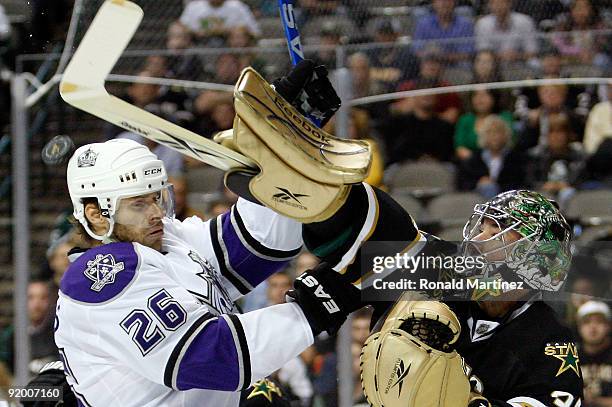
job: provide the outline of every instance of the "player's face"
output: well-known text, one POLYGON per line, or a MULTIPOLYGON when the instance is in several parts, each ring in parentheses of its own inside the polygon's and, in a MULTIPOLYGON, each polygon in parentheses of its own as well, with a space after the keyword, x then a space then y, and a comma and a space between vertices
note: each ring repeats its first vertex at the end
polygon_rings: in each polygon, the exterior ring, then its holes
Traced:
POLYGON ((480 243, 479 251, 484 254, 484 255, 488 261, 504 261, 507 253, 502 248, 521 239, 521 235, 517 232, 513 230, 509 230, 503 233, 501 228, 494 220, 484 217, 480 225, 480 233, 472 240, 480 243))
POLYGON ((162 219, 166 214, 160 203, 160 191, 135 197, 121 199, 115 218, 115 222, 114 235, 118 240, 123 241, 136 242, 159 251, 161 250, 162 239, 163 235, 163 226, 162 219))

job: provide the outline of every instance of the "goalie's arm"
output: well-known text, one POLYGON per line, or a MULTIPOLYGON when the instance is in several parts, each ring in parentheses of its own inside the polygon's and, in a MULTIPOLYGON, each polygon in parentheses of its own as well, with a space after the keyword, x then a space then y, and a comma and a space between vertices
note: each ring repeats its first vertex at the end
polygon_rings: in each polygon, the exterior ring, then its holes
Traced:
MULTIPOLYGON (((304 243, 310 251, 333 266, 336 271, 346 275, 350 280, 355 282, 359 281, 362 275, 362 269, 361 246, 367 241, 374 242, 399 242, 400 250, 409 247, 422 239, 416 224, 410 215, 394 200, 385 192, 362 182, 353 186, 345 204, 330 218, 323 222, 304 224, 302 228, 304 243)), ((394 251, 386 254, 393 255, 398 252, 394 251)))

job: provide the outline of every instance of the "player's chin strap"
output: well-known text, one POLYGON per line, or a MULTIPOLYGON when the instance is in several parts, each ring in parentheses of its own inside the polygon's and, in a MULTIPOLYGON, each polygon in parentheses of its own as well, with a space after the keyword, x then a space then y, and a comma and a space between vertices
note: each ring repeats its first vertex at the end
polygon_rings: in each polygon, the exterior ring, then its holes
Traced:
POLYGON ((113 234, 115 222, 112 216, 107 217, 109 224, 109 229, 107 233, 102 236, 98 235, 92 231, 87 221, 79 219, 80 222, 83 226, 88 235, 94 239, 106 244, 112 243, 118 241, 112 237, 112 232, 113 234))

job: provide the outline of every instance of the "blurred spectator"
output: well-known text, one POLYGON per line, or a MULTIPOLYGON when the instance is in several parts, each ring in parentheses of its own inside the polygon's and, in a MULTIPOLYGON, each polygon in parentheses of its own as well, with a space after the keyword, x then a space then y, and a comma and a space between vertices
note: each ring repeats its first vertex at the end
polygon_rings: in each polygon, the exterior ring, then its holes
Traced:
MULTIPOLYGON (((137 78, 142 78, 142 82, 134 82, 127 89, 127 93, 121 97, 133 105, 185 127, 191 128, 193 125, 193 118, 191 101, 187 95, 181 90, 176 90, 166 86, 163 87, 157 84, 147 83, 146 80, 155 77, 156 73, 148 70, 143 70, 137 74, 137 78)), ((119 134, 126 130, 108 123, 105 125, 104 136, 106 140, 114 138, 119 134)), ((157 70, 161 70, 163 64, 159 61, 155 62, 155 58, 147 61, 155 66, 157 70)))
POLYGON ((595 33, 591 30, 601 30, 606 28, 597 11, 593 6, 590 0, 573 0, 571 4, 570 11, 561 18, 556 28, 557 33, 553 36, 552 40, 555 45, 563 56, 573 59, 573 61, 588 65, 592 64, 605 69, 611 59, 602 52, 606 44, 606 37, 600 33, 595 33))
MULTIPOLYGON (((372 160, 368 177, 364 181, 373 186, 381 187, 384 175, 384 164, 381 151, 376 140, 370 135, 371 129, 369 123, 369 114, 364 110, 356 108, 352 108, 350 112, 348 134, 348 138, 356 140, 366 140, 370 145, 372 153, 372 160)), ((324 129, 330 133, 336 135, 336 115, 326 125, 324 129)))
POLYGON ((172 73, 169 71, 168 62, 165 56, 157 55, 152 55, 147 57, 144 64, 144 71, 148 72, 148 74, 155 78, 161 78, 172 77, 172 73))
POLYGON ((472 22, 466 18, 455 13, 455 0, 432 0, 432 6, 433 12, 425 16, 418 20, 413 34, 414 48, 417 53, 421 55, 428 49, 436 49, 443 52, 444 62, 452 64, 468 60, 474 52, 473 40, 474 32, 474 27, 472 22))
POLYGON ((352 366, 353 396, 353 407, 366 407, 370 406, 366 398, 362 387, 361 380, 361 361, 360 357, 362 348, 362 344, 356 342, 352 342, 351 346, 352 366))
MULTIPOLYGON (((55 297, 52 293, 50 283, 47 281, 33 279, 29 282, 27 292, 28 315, 30 324, 28 328, 31 350, 31 358, 28 364, 30 375, 36 375, 44 365, 49 362, 59 360, 59 354, 54 341, 54 332, 53 328, 54 320, 54 311, 55 297)), ((0 333, 0 361, 5 363, 11 373, 14 372, 14 326, 9 326, 0 333)))
MULTIPOLYGON (((442 79, 443 72, 442 57, 438 51, 429 51, 422 56, 418 78, 414 80, 401 83, 398 87, 397 91, 407 91, 411 90, 450 86, 450 84, 442 79)), ((447 93, 434 96, 435 103, 434 110, 438 117, 452 124, 456 123, 462 110, 462 101, 458 94, 454 93, 447 93)), ((414 99, 409 97, 400 100, 390 105, 393 112, 409 113, 413 109, 414 99)))
POLYGON ((519 139, 518 146, 522 151, 537 145, 546 145, 547 141, 548 128, 551 115, 564 113, 568 119, 574 134, 580 136, 583 134, 584 124, 583 118, 579 116, 569 109, 567 105, 568 89, 565 85, 547 85, 541 86, 537 89, 538 99, 540 103, 539 107, 529 110, 524 124, 525 130, 519 139))
POLYGON ((571 126, 566 116, 561 113, 550 117, 545 145, 539 145, 529 150, 528 172, 527 183, 533 188, 557 195, 561 204, 568 198, 567 194, 582 181, 585 174, 585 155, 580 144, 570 142, 573 138, 571 126))
POLYGON ((370 335, 370 325, 372 317, 372 308, 368 307, 364 307, 357 311, 352 314, 351 325, 351 331, 352 341, 362 346, 370 335))
POLYGON ((238 79, 241 71, 243 67, 239 58, 236 54, 225 53, 218 56, 215 65, 215 75, 212 82, 216 83, 234 85, 238 79))
POLYGON ((494 90, 480 89, 471 93, 470 97, 471 111, 462 115, 459 119, 455 129, 454 143, 456 156, 461 160, 465 160, 471 158, 473 152, 479 150, 478 139, 478 134, 482 129, 485 119, 492 114, 496 114, 508 124, 512 129, 512 114, 507 111, 501 111, 500 102, 501 94, 494 90))
POLYGON ((612 138, 605 138, 599 145, 597 149, 587 160, 587 171, 589 180, 585 186, 592 188, 605 188, 612 189, 612 167, 610 164, 612 161, 612 138))
POLYGON ((477 52, 473 64, 473 76, 472 83, 485 83, 498 82, 503 80, 500 71, 498 58, 492 50, 484 49, 477 52))
POLYGON ((13 380, 12 376, 8 370, 4 362, 0 361, 0 400, 5 401, 9 401, 8 391, 12 384, 13 380))
POLYGON ((511 144, 512 131, 507 122, 498 116, 491 115, 484 119, 479 135, 479 144, 483 150, 472 154, 471 158, 459 164, 458 181, 458 187, 462 190, 475 190, 486 198, 490 198, 503 191, 517 188, 524 184, 525 178, 525 160, 523 154, 512 149, 511 144))
POLYGON ((303 27, 313 18, 319 16, 330 16, 338 14, 338 8, 340 5, 340 0, 299 0, 297 2, 298 6, 293 10, 296 12, 296 16, 298 20, 298 27, 303 27))
POLYGON ((524 61, 535 56, 538 50, 538 47, 535 24, 531 17, 511 10, 512 0, 489 0, 488 7, 491 14, 486 15, 479 19, 475 26, 476 43, 478 50, 487 49, 496 51, 499 58, 503 61, 524 61))
POLYGON ((610 338, 610 309, 606 303, 597 301, 588 301, 579 308, 577 313, 578 329, 581 341, 579 352, 581 369, 584 382, 585 407, 612 407, 612 350, 610 338))
POLYGON ((565 322, 569 326, 575 326, 577 323, 577 310, 585 303, 593 299, 598 293, 597 291, 601 282, 594 276, 590 274, 597 266, 596 260, 591 257, 587 258, 581 254, 572 258, 572 267, 568 279, 570 298, 561 314, 565 322))
POLYGON ((125 131, 121 133, 116 137, 119 139, 128 139, 133 140, 149 148, 164 164, 167 174, 170 176, 178 177, 183 175, 184 169, 184 158, 183 154, 175 150, 160 144, 134 133, 125 131))
POLYGON ((205 216, 199 211, 189 206, 187 201, 188 191, 188 187, 186 179, 183 177, 170 177, 169 182, 173 185, 174 197, 174 210, 176 219, 182 221, 189 217, 196 216, 204 220, 205 216))
MULTIPOLYGON (((230 31, 227 42, 227 46, 231 48, 252 48, 257 46, 256 36, 245 26, 240 26, 230 31)), ((241 69, 250 66, 262 74, 265 66, 265 61, 259 57, 254 52, 251 51, 247 52, 241 52, 238 56, 241 69)))
POLYGON ((352 98, 358 98, 386 93, 389 89, 380 82, 372 77, 369 57, 365 53, 359 52, 351 55, 348 59, 348 67, 351 75, 352 85, 352 98))
MULTIPOLYGON (((351 77, 352 84, 351 93, 351 99, 358 98, 387 93, 392 90, 388 83, 375 79, 373 75, 374 68, 371 68, 370 61, 368 54, 360 51, 349 56, 347 62, 351 77)), ((388 102, 379 102, 375 103, 370 103, 359 106, 369 114, 370 123, 372 128, 378 128, 379 124, 385 121, 389 113, 388 106, 388 102)))
POLYGON ((293 278, 287 271, 281 271, 271 275, 267 280, 267 306, 281 304, 286 302, 286 292, 292 288, 293 278))
POLYGON ((218 216, 223 214, 227 212, 231 209, 233 202, 229 201, 225 199, 221 199, 210 202, 206 215, 206 219, 210 219, 218 216))
MULTIPOLYGON (((305 362, 299 357, 291 360, 275 373, 274 375, 286 391, 287 395, 290 399, 299 400, 299 405, 305 407, 309 406, 313 395, 313 385, 308 377, 305 362)), ((287 272, 283 270, 270 276, 267 280, 267 306, 275 305, 285 303, 285 293, 292 288, 293 277, 287 272)))
POLYGON ((612 138, 612 85, 608 85, 608 101, 598 103, 593 107, 588 116, 586 124, 583 142, 586 153, 591 154, 595 153, 604 139, 608 138, 612 138))
POLYGON ((296 276, 301 275, 305 271, 314 269, 319 263, 319 259, 313 254, 304 250, 293 262, 294 264, 294 272, 296 276))
POLYGON ((200 55, 185 55, 184 50, 194 47, 193 40, 193 35, 186 26, 179 21, 176 21, 170 24, 167 32, 166 49, 178 52, 177 55, 168 55, 168 69, 170 72, 170 77, 186 80, 201 80, 205 73, 200 55))
POLYGON ((326 21, 321 29, 318 45, 321 48, 317 48, 316 54, 312 58, 317 64, 324 65, 331 70, 336 68, 337 64, 337 56, 336 47, 342 43, 342 36, 339 27, 333 22, 326 21))
POLYGON ((255 35, 259 35, 260 31, 259 27, 253 15, 248 6, 239 0, 195 0, 187 3, 179 21, 189 28, 202 41, 209 43, 213 40, 211 45, 222 45, 224 40, 232 29, 241 26, 246 26, 255 35))
POLYGON ((413 108, 410 113, 393 115, 382 127, 382 134, 385 144, 387 161, 387 165, 403 162, 408 160, 431 159, 442 161, 450 161, 453 154, 453 126, 448 122, 437 117, 435 111, 436 99, 435 95, 413 96, 413 108))
MULTIPOLYGON (((564 69, 564 62, 558 50, 550 44, 543 47, 539 54, 539 62, 538 70, 533 72, 534 74, 524 78, 525 79, 537 78, 548 79, 568 77, 570 72, 564 69)), ((597 97, 596 92, 596 86, 592 85, 571 85, 566 87, 567 92, 564 103, 567 109, 573 110, 575 115, 586 117, 597 97)), ((515 95, 515 112, 517 116, 525 118, 528 114, 528 109, 536 109, 540 104, 538 89, 533 87, 523 88, 515 88, 512 93, 515 95)))
POLYGON ((555 20, 559 14, 563 13, 567 8, 563 5, 568 3, 568 0, 558 1, 560 0, 514 0, 514 10, 523 14, 528 15, 538 23, 544 20, 555 20))
POLYGON ((544 78, 559 78, 562 76, 562 72, 563 62, 560 54, 556 48, 552 47, 547 47, 539 53, 540 60, 540 73, 539 77, 544 78))
POLYGON ((56 288, 58 288, 62 277, 70 263, 68 256, 69 251, 76 247, 86 248, 86 242, 81 239, 73 225, 69 232, 54 241, 47 250, 46 255, 49 266, 52 272, 52 278, 56 288))
POLYGON ((215 92, 205 91, 200 95, 196 101, 196 110, 198 114, 197 133, 206 137, 210 137, 220 131, 229 129, 232 127, 235 114, 233 103, 223 94, 219 92, 215 92))
POLYGON ((398 31, 391 21, 383 20, 377 25, 374 37, 374 42, 381 44, 373 48, 369 49, 366 53, 370 59, 371 71, 371 75, 372 79, 384 83, 393 88, 401 81, 410 80, 416 78, 419 68, 419 61, 409 47, 398 42, 399 35, 398 31))

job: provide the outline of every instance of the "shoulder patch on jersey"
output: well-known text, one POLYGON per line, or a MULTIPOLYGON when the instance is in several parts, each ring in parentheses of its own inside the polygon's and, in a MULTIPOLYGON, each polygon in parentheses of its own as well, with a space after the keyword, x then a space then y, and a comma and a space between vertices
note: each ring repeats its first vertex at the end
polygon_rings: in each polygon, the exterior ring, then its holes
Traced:
POLYGON ((544 350, 545 355, 548 356, 553 357, 561 361, 561 365, 556 373, 555 378, 567 371, 574 372, 580 378, 579 358, 576 346, 573 342, 555 342, 553 343, 547 343, 544 350))
POLYGON ((92 304, 98 304, 109 301, 119 295, 134 279, 138 265, 139 259, 132 243, 121 243, 108 244, 90 249, 73 262, 64 275, 60 283, 60 291, 72 299, 81 302, 92 304))

